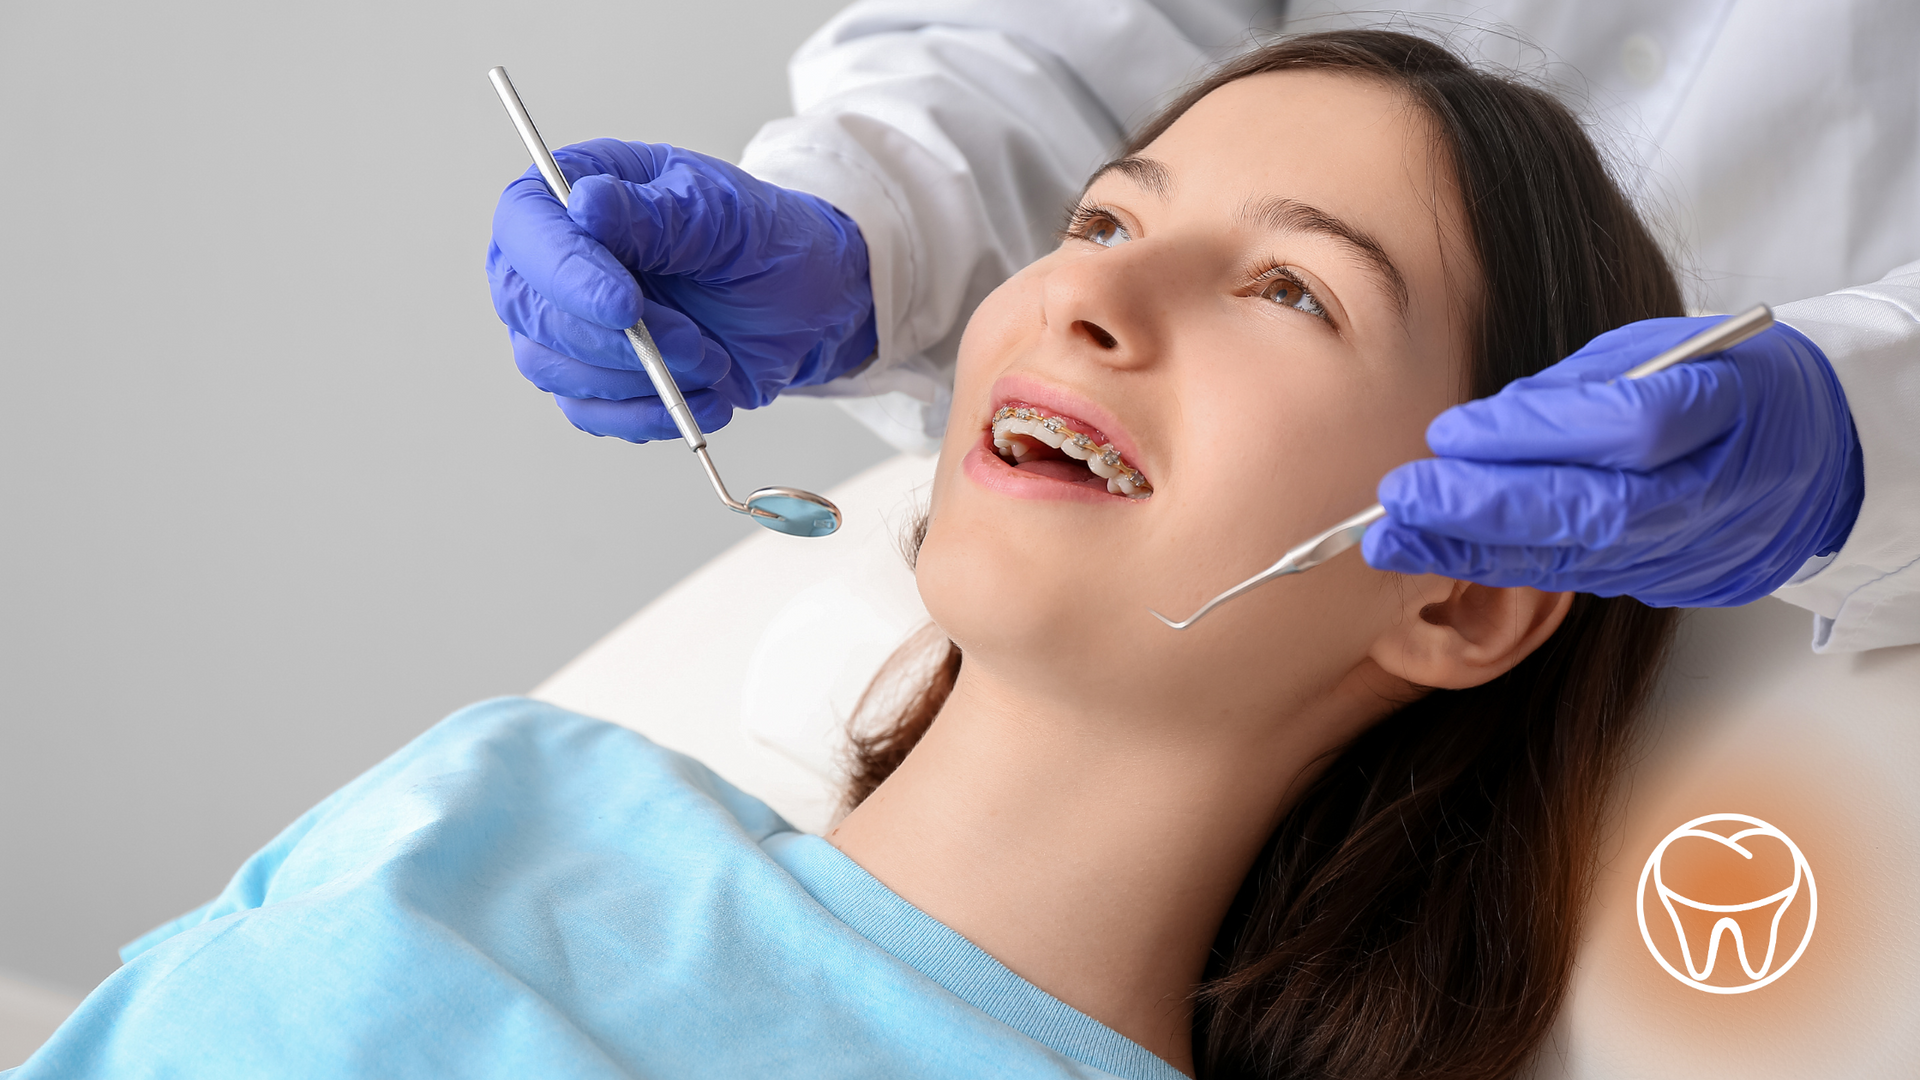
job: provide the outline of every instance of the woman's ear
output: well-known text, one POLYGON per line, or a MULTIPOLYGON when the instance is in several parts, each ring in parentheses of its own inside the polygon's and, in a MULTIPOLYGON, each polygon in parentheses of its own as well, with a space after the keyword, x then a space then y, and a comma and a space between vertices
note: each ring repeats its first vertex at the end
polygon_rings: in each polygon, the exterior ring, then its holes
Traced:
MULTIPOLYGON (((1440 689, 1463 689, 1485 683, 1511 669, 1540 645, 1559 627, 1571 605, 1573 593, 1550 593, 1526 587, 1495 588, 1463 581, 1452 581, 1444 599, 1423 604, 1413 616, 1390 628, 1375 642, 1369 657, 1384 670, 1416 685, 1440 689)), ((1430 598, 1430 591, 1412 590, 1430 598)))

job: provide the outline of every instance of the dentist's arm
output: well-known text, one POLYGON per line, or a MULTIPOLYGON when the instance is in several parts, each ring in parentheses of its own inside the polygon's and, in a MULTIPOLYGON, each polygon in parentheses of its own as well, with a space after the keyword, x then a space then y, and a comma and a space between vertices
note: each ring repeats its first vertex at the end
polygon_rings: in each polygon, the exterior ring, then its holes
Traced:
POLYGON ((1920 643, 1920 261, 1899 268, 1877 282, 1782 306, 1776 314, 1816 343, 1831 360, 1850 405, 1864 460, 1864 499, 1852 530, 1833 557, 1807 566, 1774 595, 1814 612, 1816 651, 1846 652, 1920 643))

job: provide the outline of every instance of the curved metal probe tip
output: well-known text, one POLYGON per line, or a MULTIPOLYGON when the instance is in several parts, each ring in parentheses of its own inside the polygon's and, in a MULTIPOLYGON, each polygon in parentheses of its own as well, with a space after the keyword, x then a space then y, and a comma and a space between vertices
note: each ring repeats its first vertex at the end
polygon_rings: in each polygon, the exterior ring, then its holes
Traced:
POLYGON ((1180 631, 1189 628, 1216 607, 1272 579, 1309 570, 1358 543, 1370 525, 1384 517, 1387 513, 1382 505, 1375 504, 1289 551, 1271 566, 1210 600, 1186 620, 1176 621, 1150 608, 1150 613, 1170 628, 1180 631))
MULTIPOLYGON (((1175 631, 1189 628, 1217 606, 1275 578, 1309 570, 1359 542, 1368 527, 1385 516, 1386 510, 1378 503, 1291 550, 1272 566, 1211 599, 1189 618, 1178 622, 1150 608, 1150 614, 1175 631)), ((1728 317, 1622 374, 1620 378, 1638 380, 1677 364, 1728 350, 1774 325, 1772 309, 1763 304, 1728 317)))

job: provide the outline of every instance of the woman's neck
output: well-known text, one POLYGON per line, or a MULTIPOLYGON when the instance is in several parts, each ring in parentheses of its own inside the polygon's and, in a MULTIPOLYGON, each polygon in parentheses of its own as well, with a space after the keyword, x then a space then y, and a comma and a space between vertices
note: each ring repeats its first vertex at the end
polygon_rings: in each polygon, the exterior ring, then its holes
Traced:
POLYGON ((978 945, 1025 979, 1191 1074, 1191 1001, 1219 926, 1242 881, 1309 768, 1338 737, 1357 703, 1336 691, 1324 705, 1290 722, 1237 722, 1232 718, 1092 715, 1018 691, 969 663, 929 732, 895 773, 828 835, 831 842, 899 895, 978 945))

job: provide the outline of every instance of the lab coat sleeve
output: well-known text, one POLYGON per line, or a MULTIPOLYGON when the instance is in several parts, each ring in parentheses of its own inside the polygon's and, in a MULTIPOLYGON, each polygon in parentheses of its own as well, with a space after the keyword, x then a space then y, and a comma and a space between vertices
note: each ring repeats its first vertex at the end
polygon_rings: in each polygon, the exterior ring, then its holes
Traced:
POLYGON ((795 116, 766 125, 746 148, 741 165, 762 179, 821 196, 854 219, 868 244, 878 335, 877 357, 852 375, 798 392, 834 397, 897 447, 931 452, 944 429, 959 338, 968 316, 986 294, 1046 250, 1088 175, 1175 90, 1203 73, 1213 57, 1245 42, 1256 12, 1247 0, 861 0, 843 11, 805 43, 789 64, 795 116))
POLYGON ((1817 343, 1832 362, 1852 412, 1863 453, 1865 494, 1858 518, 1844 546, 1829 558, 1814 560, 1774 595, 1814 612, 1814 647, 1816 652, 1846 652, 1920 643, 1920 261, 1897 268, 1878 282, 1778 307, 1776 315, 1817 343))

